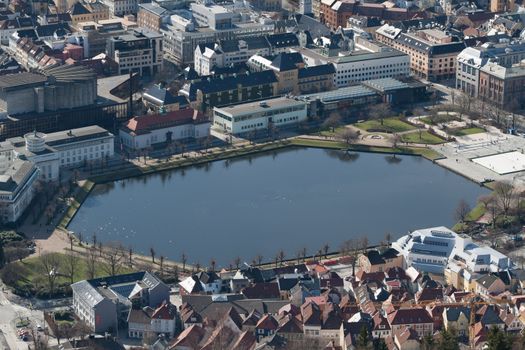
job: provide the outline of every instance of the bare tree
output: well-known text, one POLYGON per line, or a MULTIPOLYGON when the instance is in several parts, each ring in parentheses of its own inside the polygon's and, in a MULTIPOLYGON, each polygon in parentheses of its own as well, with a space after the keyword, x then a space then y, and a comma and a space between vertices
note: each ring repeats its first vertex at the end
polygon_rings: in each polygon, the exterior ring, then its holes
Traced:
POLYGON ((326 242, 323 246, 323 249, 325 260, 328 256, 329 246, 326 242))
POLYGON ((385 124, 384 123, 384 119, 390 116, 391 114, 391 109, 389 104, 385 103, 381 103, 372 106, 369 111, 369 118, 375 120, 379 120, 381 125, 385 124))
POLYGON ((120 271, 122 262, 125 256, 124 250, 121 246, 116 243, 108 243, 103 256, 104 263, 103 268, 106 273, 111 276, 117 275, 120 271))
POLYGON ((88 279, 93 279, 96 277, 97 259, 97 252, 96 248, 92 247, 87 249, 86 256, 86 267, 87 275, 88 279))
POLYGON ((133 252, 133 248, 130 246, 128 250, 128 256, 129 262, 129 266, 132 267, 132 260, 133 252))
POLYGON ((511 206, 516 193, 516 191, 512 183, 505 181, 497 181, 494 186, 494 197, 500 209, 506 217, 511 206))
POLYGON ((483 204, 485 208, 491 215, 491 222, 494 227, 495 224, 497 215, 498 207, 495 199, 493 195, 486 195, 479 198, 478 197, 478 202, 483 203, 483 204))
POLYGON ((392 239, 392 237, 391 233, 386 233, 385 235, 385 239, 388 245, 389 245, 392 239))
POLYGON ((329 117, 322 123, 322 127, 330 129, 333 132, 335 132, 335 128, 341 125, 342 121, 342 116, 336 111, 331 113, 329 117))
POLYGON ((212 258, 210 262, 210 268, 211 272, 215 272, 216 268, 216 260, 212 258))
POLYGON ((285 254, 284 250, 280 249, 277 255, 280 265, 280 266, 284 266, 283 265, 285 258, 285 254))
MULTIPOLYGON (((392 146, 395 150, 397 148, 399 143, 400 143, 401 139, 401 137, 398 133, 394 133, 392 137, 392 146)), ((395 152, 394 155, 395 157, 395 152)))
POLYGON ((78 258, 73 250, 67 252, 66 257, 66 263, 64 267, 68 276, 70 277, 70 284, 73 284, 75 275, 78 269, 78 265, 79 263, 78 258))
POLYGON ((240 269, 239 268, 241 261, 241 259, 238 255, 234 260, 234 262, 233 262, 236 267, 236 269, 240 269))
POLYGON ((50 293, 53 293, 55 289, 55 283, 59 273, 60 259, 58 255, 53 253, 45 253, 41 255, 39 260, 42 270, 46 277, 50 293))
POLYGON ((261 265, 263 260, 263 256, 261 254, 257 254, 256 259, 258 265, 261 265))
POLYGON ((301 254, 302 253, 303 262, 307 261, 306 260, 307 252, 307 248, 305 247, 303 247, 302 250, 301 254))
POLYGON ((156 253, 153 247, 151 247, 150 250, 150 256, 151 254, 153 265, 155 262, 155 253, 156 253))
POLYGON ((183 272, 187 271, 186 270, 187 257, 185 253, 182 253, 181 258, 183 272))
POLYGON ((353 143, 359 139, 360 133, 360 132, 353 129, 347 128, 345 128, 342 130, 336 135, 338 139, 339 139, 346 143, 347 146, 349 146, 353 143))
POLYGON ((161 255, 160 258, 160 271, 161 279, 164 275, 164 260, 165 260, 164 256, 161 255))
POLYGON ((470 213, 471 209, 469 204, 463 199, 461 199, 458 204, 456 208, 454 216, 455 220, 459 221, 460 222, 465 222, 466 216, 470 213))

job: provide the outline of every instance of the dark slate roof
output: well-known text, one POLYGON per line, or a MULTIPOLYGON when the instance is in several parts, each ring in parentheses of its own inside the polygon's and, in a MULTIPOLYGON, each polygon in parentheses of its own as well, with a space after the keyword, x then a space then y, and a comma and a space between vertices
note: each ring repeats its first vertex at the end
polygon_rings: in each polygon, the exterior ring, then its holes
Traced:
POLYGON ((190 84, 189 95, 192 100, 195 98, 197 90, 201 90, 205 94, 237 89, 238 85, 242 87, 248 87, 273 83, 278 82, 273 71, 267 70, 268 71, 257 72, 222 78, 211 78, 190 84))
POLYGON ((470 308, 466 307, 450 307, 445 309, 447 321, 457 321, 460 316, 461 312, 462 313, 466 316, 466 318, 470 320, 470 308))
POLYGON ((278 281, 279 289, 282 291, 288 291, 292 289, 298 282, 298 279, 296 278, 279 278, 278 281))
POLYGON ((309 16, 300 14, 296 14, 294 18, 297 24, 296 29, 300 31, 308 31, 315 37, 321 36, 325 36, 330 34, 330 29, 326 26, 317 20, 309 16))
POLYGON ((78 15, 89 14, 91 13, 84 5, 79 2, 77 2, 71 7, 70 12, 73 15, 78 15))
POLYGON ((281 53, 276 56, 272 61, 272 66, 282 71, 292 70, 297 68, 297 64, 304 62, 301 54, 297 52, 291 53, 281 53))
POLYGON ((235 52, 239 50, 239 42, 244 41, 249 49, 252 50, 267 48, 269 47, 269 42, 265 36, 258 36, 256 37, 247 37, 242 39, 222 40, 219 42, 221 48, 223 52, 235 52))
POLYGON ((159 85, 155 85, 146 90, 143 97, 148 100, 149 100, 153 103, 160 105, 166 105, 171 104, 178 103, 182 106, 186 106, 188 103, 184 96, 175 96, 169 91, 165 88, 159 86, 159 85))
POLYGON ((436 44, 438 45, 430 44, 423 40, 407 34, 401 33, 396 40, 402 44, 406 45, 420 52, 427 53, 430 55, 439 55, 460 52, 467 47, 464 42, 455 42, 443 44, 436 44))
POLYGON ((267 39, 270 45, 274 48, 286 47, 293 46, 299 46, 299 41, 296 35, 292 33, 283 33, 279 34, 276 34, 268 36, 267 39))
POLYGON ((39 26, 35 28, 37 34, 39 38, 44 37, 52 36, 56 33, 60 36, 62 36, 68 33, 71 33, 71 29, 69 25, 66 23, 53 23, 55 24, 51 24, 39 26))

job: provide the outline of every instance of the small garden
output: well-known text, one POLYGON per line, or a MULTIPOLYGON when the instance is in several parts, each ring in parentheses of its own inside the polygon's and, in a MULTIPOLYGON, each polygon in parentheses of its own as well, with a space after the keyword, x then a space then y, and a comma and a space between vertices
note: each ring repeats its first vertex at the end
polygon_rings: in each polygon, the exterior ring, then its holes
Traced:
POLYGON ((425 131, 409 133, 401 135, 401 141, 407 143, 433 144, 440 144, 446 142, 442 138, 432 133, 427 130, 423 130, 425 131))
POLYGON ((362 122, 356 123, 355 126, 359 128, 368 132, 398 133, 413 130, 415 129, 415 127, 403 121, 399 118, 386 118, 382 120, 373 119, 362 122))
POLYGON ((467 128, 449 129, 447 131, 450 135, 457 136, 464 136, 486 132, 487 131, 482 128, 478 127, 465 127, 467 128))

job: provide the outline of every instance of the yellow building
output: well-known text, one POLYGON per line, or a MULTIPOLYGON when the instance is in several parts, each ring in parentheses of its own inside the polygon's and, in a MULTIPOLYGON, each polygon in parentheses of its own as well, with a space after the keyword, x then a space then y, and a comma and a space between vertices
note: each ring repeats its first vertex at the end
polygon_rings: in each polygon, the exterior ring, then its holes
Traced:
POLYGON ((109 7, 102 3, 98 1, 89 2, 83 1, 79 1, 72 6, 70 10, 70 14, 73 26, 81 22, 97 22, 101 20, 105 20, 109 19, 109 7))

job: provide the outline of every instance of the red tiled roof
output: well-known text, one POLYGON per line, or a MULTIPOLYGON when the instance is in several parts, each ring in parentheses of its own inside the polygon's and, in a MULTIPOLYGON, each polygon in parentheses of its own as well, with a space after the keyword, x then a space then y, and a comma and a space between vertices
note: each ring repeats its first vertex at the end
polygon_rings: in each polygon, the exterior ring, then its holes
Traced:
POLYGON ((267 314, 260 319, 256 326, 256 329, 275 330, 279 327, 279 325, 275 318, 272 316, 267 314))
POLYGON ((433 321, 426 309, 420 308, 412 308, 408 309, 400 309, 388 315, 389 324, 393 325, 414 324, 433 323, 433 321))
POLYGON ((161 114, 156 114, 140 116, 137 116, 129 120, 125 125, 125 129, 137 133, 146 132, 152 130, 169 127, 176 125, 180 125, 194 123, 204 123, 208 121, 206 117, 199 111, 188 108, 161 114))

